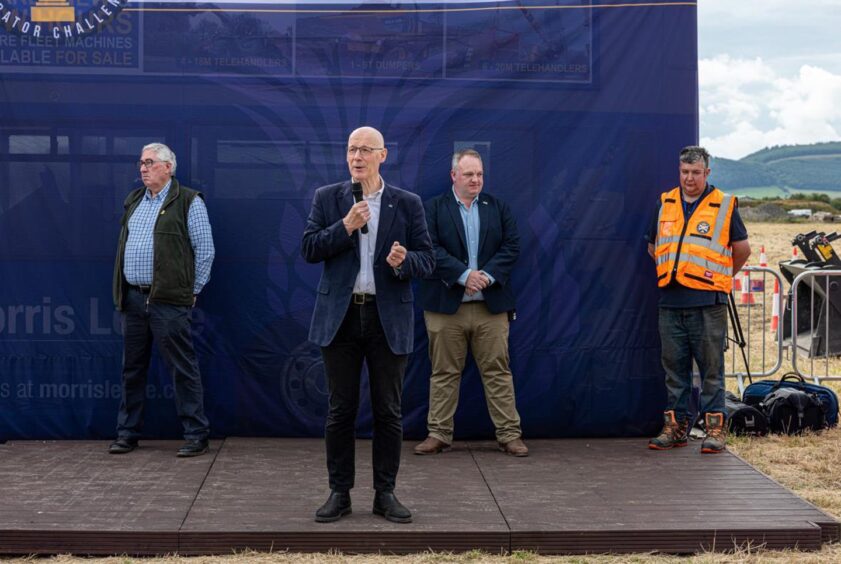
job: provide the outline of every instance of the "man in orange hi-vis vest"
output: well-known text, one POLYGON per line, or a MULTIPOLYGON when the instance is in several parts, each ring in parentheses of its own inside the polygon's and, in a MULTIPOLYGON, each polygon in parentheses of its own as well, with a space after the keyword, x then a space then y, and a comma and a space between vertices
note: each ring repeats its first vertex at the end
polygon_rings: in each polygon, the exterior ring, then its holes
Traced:
POLYGON ((724 389, 724 353, 727 319, 727 301, 734 275, 741 269, 751 252, 746 228, 739 214, 737 199, 708 184, 710 154, 702 147, 690 146, 681 151, 679 161, 680 186, 662 194, 658 202, 658 208, 647 234, 648 251, 657 264, 657 282, 660 289, 659 324, 667 398, 663 427, 659 435, 649 440, 649 448, 659 450, 686 446, 689 427, 688 411, 692 385, 692 362, 694 358, 700 372, 701 382, 699 414, 705 420, 706 436, 701 447, 701 453, 718 453, 726 448, 726 424, 724 389))

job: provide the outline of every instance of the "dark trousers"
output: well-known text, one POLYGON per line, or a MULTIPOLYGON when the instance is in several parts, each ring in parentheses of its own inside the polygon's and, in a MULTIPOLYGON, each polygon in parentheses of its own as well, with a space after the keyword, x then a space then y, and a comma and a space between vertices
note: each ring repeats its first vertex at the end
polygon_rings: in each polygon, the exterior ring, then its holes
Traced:
POLYGON ((403 379, 409 355, 395 355, 389 347, 379 317, 375 301, 361 305, 351 304, 341 326, 331 344, 321 348, 329 390, 329 408, 325 431, 327 463, 330 489, 336 491, 348 491, 354 486, 355 472, 355 424, 359 405, 360 379, 363 359, 368 368, 374 425, 372 450, 373 484, 376 491, 393 492, 399 467, 402 442, 402 419, 401 404, 403 379))
POLYGON ((174 381, 177 412, 183 426, 185 440, 203 440, 209 436, 209 423, 204 413, 202 382, 191 333, 191 307, 164 304, 146 303, 147 296, 132 288, 128 293, 122 320, 124 343, 122 380, 123 392, 118 417, 117 431, 118 437, 136 441, 141 433, 147 376, 151 356, 153 339, 157 344, 159 352, 174 381))
POLYGON ((701 380, 699 415, 714 412, 725 413, 724 350, 728 317, 726 303, 704 307, 684 308, 659 308, 659 328, 662 349, 661 360, 666 375, 667 409, 675 410, 677 419, 681 420, 689 416, 689 406, 692 387, 692 359, 698 364, 701 380))

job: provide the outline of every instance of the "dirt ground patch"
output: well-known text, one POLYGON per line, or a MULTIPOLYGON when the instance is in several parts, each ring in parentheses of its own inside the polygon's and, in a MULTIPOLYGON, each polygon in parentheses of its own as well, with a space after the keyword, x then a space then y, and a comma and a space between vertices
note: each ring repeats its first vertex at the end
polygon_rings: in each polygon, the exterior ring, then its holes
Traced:
POLYGON ((778 223, 746 222, 750 240, 754 252, 749 260, 749 264, 758 264, 760 246, 765 246, 769 264, 777 267, 780 261, 791 259, 792 246, 791 242, 797 234, 815 231, 830 233, 836 230, 841 230, 841 226, 833 223, 778 223))

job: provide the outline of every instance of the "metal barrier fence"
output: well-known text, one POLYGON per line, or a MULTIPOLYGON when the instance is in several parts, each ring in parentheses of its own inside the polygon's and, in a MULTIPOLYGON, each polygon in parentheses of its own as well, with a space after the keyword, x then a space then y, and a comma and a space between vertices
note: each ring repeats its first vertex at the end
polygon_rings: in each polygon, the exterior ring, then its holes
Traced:
POLYGON ((812 379, 817 385, 823 380, 841 380, 841 270, 803 270, 793 279, 791 287, 791 311, 790 334, 792 367, 796 373, 805 378, 812 379), (803 363, 801 357, 808 357, 808 363, 803 363))
MULTIPOLYGON (((781 368, 783 361, 783 328, 781 315, 784 310, 784 287, 783 280, 779 272, 764 266, 745 266, 740 273, 742 289, 733 292, 734 308, 739 318, 745 342, 745 352, 749 361, 750 377, 766 377, 774 375, 781 368), (774 322, 775 311, 777 318, 774 322)), ((728 339, 730 359, 725 377, 736 378, 740 392, 744 391, 744 380, 748 375, 739 346, 733 341, 734 335, 730 334, 728 339)))
MULTIPOLYGON (((741 289, 733 292, 733 305, 741 325, 751 378, 766 378, 774 375, 783 367, 784 355, 791 360, 791 367, 795 373, 818 384, 822 381, 841 380, 841 270, 804 270, 793 278, 790 293, 785 291, 783 278, 779 272, 767 267, 747 266, 740 273, 741 289)), ((736 379, 739 390, 743 392, 748 374, 739 345, 733 340, 737 337, 730 326, 728 334, 729 357, 725 377, 736 379)))

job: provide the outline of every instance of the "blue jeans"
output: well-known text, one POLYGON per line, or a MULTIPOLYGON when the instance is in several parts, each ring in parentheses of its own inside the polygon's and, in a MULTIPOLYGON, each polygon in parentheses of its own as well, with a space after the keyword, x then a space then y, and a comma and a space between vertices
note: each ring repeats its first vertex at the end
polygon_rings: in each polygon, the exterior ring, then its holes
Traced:
POLYGON ((129 289, 122 318, 124 342, 122 383, 123 387, 122 400, 119 409, 117 431, 118 437, 133 441, 139 439, 141 435, 147 376, 152 350, 153 338, 157 343, 159 352, 174 381, 177 412, 183 427, 184 438, 188 440, 205 440, 209 434, 209 423, 204 413, 203 400, 203 388, 197 359, 194 351, 191 330, 191 307, 152 303, 146 304, 147 296, 134 289, 129 289))
POLYGON ((666 374, 665 381, 667 392, 667 410, 674 410, 678 421, 687 418, 692 385, 692 359, 698 364, 701 380, 701 387, 699 411, 700 415, 714 412, 725 413, 724 386, 724 349, 727 321, 727 307, 726 304, 692 308, 659 308, 659 328, 662 350, 661 361, 666 374))

